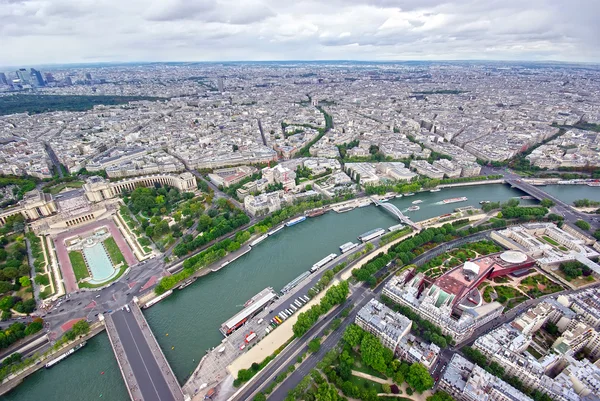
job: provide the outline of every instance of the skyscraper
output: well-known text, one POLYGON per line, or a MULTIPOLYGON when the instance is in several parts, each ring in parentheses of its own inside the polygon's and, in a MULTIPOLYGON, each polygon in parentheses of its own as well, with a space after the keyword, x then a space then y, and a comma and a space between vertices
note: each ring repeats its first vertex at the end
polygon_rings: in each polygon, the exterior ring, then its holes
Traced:
POLYGON ((224 92, 224 85, 223 78, 218 78, 218 79, 217 83, 219 92, 224 92))
POLYGON ((21 82, 21 84, 28 84, 29 82, 29 78, 27 74, 27 70, 24 68, 22 68, 18 70, 17 69, 16 74, 18 78, 21 82))
POLYGON ((45 86, 45 82, 40 71, 36 70, 32 67, 30 70, 30 75, 32 79, 32 83, 36 86, 40 87, 45 86))
POLYGON ((7 85, 8 83, 7 77, 6 77, 5 73, 1 72, 0 73, 0 84, 7 85))
POLYGON ((49 73, 45 73, 45 79, 47 83, 50 83, 55 82, 55 78, 53 77, 52 73, 48 72, 49 73))

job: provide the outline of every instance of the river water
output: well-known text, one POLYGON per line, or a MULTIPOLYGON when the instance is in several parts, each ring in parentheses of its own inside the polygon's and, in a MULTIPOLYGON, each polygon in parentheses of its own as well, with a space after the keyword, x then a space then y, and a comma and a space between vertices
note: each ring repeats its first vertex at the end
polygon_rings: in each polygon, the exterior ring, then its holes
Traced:
MULTIPOLYGON (((255 249, 219 271, 203 277, 182 291, 176 291, 167 299, 145 311, 145 315, 179 381, 184 383, 208 348, 217 346, 223 338, 218 329, 222 323, 239 311, 247 300, 267 286, 271 286, 278 290, 328 254, 339 251, 338 246, 347 241, 356 241, 357 236, 373 228, 387 228, 399 222, 381 208, 370 206, 340 214, 330 212, 281 231, 259 244, 255 249)), ((127 401, 129 398, 107 338, 104 332, 89 342, 87 346, 51 369, 37 372, 13 391, 0 399, 14 401, 74 401, 100 399, 114 401, 127 401)), ((456 208, 469 205, 478 206, 481 200, 502 201, 523 195, 520 191, 501 184, 446 188, 436 193, 426 192, 390 201, 404 212, 417 199, 422 200, 419 211, 407 213, 415 222, 450 212, 456 208), (469 201, 451 204, 441 204, 442 199, 467 196, 469 201)), ((598 188, 574 186, 563 192, 561 187, 553 194, 562 199, 565 192, 577 199, 585 197, 594 199, 590 189, 600 192, 598 188)), ((533 201, 522 201, 523 205, 533 201)))

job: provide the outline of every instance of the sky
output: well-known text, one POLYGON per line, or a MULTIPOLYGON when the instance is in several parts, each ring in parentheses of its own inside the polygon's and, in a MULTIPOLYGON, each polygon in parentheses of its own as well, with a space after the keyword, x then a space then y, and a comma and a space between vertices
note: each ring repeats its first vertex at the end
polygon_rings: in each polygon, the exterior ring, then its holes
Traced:
POLYGON ((77 63, 153 61, 305 60, 519 60, 586 62, 600 62, 600 24, 596 21, 600 11, 600 0, 326 0, 51 0, 0 0, 0 65, 8 66, 77 63))

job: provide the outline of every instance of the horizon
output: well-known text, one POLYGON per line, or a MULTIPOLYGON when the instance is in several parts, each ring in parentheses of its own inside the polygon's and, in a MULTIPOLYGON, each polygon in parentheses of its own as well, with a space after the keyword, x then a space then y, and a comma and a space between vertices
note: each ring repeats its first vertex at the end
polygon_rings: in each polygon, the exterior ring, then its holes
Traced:
POLYGON ((342 60, 372 60, 391 61, 414 60, 514 60, 582 62, 600 63, 600 28, 594 18, 600 13, 600 3, 590 0, 573 0, 567 3, 561 0, 510 0, 483 2, 468 0, 335 0, 325 3, 312 0, 281 2, 270 0, 208 0, 198 3, 175 0, 128 1, 104 0, 99 4, 90 1, 56 0, 0 0, 1 33, 4 45, 0 49, 0 65, 43 65, 111 62, 166 62, 180 60, 342 60))
POLYGON ((332 64, 330 63, 385 64, 409 64, 413 63, 434 64, 466 64, 470 63, 477 64, 514 64, 565 65, 577 65, 600 66, 600 61, 571 61, 561 60, 503 59, 458 59, 436 60, 420 59, 402 60, 371 60, 349 59, 290 59, 288 60, 221 60, 199 61, 190 60, 180 61, 113 61, 58 63, 47 63, 11 65, 0 65, 0 71, 10 71, 21 68, 74 68, 78 67, 85 68, 90 68, 96 66, 114 66, 166 64, 179 64, 183 65, 204 64, 221 64, 225 65, 230 64, 271 64, 303 63, 307 64, 314 63, 332 64))

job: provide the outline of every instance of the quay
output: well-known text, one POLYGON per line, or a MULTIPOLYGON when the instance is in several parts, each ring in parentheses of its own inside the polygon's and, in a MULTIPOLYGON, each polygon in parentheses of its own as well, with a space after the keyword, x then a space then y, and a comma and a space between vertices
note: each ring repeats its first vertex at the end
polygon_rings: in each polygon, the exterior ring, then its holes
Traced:
POLYGON ((130 397, 134 401, 185 401, 183 393, 173 372, 149 327, 137 303, 133 302, 128 304, 129 310, 122 309, 104 317, 107 333, 130 397))

